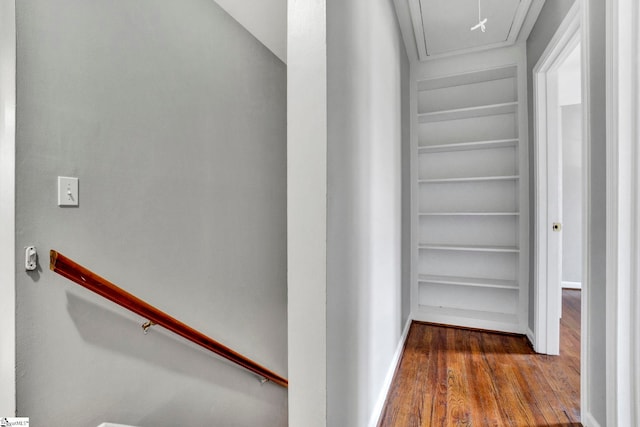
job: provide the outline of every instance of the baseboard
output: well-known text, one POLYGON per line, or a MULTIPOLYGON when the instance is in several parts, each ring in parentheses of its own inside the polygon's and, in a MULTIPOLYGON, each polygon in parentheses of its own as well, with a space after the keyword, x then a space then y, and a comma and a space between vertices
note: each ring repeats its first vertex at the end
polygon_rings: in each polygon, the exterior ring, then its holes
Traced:
POLYGON ((535 335, 532 330, 528 327, 527 326, 526 335, 531 345, 534 349, 536 348, 535 339, 535 335))
POLYGON ((405 325, 400 339, 386 375, 383 385, 378 398, 372 412, 368 426, 373 427, 377 426, 383 411, 390 388, 404 349, 410 326, 412 322, 412 316, 409 316, 405 325))
POLYGON ((583 418, 582 423, 584 427, 600 427, 600 424, 598 423, 590 412, 586 412, 588 413, 583 414, 583 418))
POLYGON ((582 289, 582 285, 581 282, 562 281, 562 288, 565 289, 582 289))

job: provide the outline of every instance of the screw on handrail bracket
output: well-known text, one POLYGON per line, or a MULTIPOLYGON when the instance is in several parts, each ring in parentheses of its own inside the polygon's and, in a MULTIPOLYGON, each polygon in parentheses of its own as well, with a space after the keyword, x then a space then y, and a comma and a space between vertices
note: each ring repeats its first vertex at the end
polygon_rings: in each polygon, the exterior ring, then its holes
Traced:
POLYGON ((157 324, 151 321, 147 321, 141 325, 142 328, 145 335, 149 333, 148 332, 149 328, 157 324))

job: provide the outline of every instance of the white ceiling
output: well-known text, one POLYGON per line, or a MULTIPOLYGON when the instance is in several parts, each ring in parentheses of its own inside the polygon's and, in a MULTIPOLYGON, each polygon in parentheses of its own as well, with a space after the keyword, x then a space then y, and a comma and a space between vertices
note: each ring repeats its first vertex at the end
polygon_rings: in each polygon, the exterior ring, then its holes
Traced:
MULTIPOLYGON (((405 43, 410 57, 417 60, 425 60, 455 54, 490 48, 510 45, 519 40, 526 40, 545 0, 481 0, 482 18, 487 18, 486 32, 482 33, 479 29, 472 32, 469 28, 478 22, 478 0, 394 0, 405 43)), ((220 6, 285 63, 287 54, 287 0, 215 0, 220 6)))
POLYGON ((478 0, 394 0, 399 20, 408 52, 414 59, 425 60, 490 48, 508 46, 527 38, 545 0, 481 0, 481 19, 486 19, 486 33, 478 29, 473 31, 469 30, 478 23, 478 0))
POLYGON ((286 64, 287 46, 287 0, 215 0, 220 6, 262 43, 286 64))

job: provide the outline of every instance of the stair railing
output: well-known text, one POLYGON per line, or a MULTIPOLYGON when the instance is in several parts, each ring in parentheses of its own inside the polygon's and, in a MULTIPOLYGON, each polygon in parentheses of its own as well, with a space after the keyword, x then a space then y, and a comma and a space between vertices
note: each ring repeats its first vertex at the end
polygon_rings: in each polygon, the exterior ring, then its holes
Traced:
POLYGON ((283 387, 288 388, 288 380, 276 373, 185 324, 164 312, 131 294, 56 251, 50 250, 50 269, 55 272, 105 298, 149 320, 141 326, 146 333, 148 328, 154 325, 159 325, 192 342, 252 372, 260 377, 263 382, 270 381, 283 387))

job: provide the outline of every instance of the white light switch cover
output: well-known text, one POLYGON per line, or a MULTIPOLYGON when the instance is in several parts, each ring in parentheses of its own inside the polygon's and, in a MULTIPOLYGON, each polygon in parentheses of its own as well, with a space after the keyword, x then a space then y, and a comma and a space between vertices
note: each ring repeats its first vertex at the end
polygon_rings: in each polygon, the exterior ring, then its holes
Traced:
POLYGON ((58 206, 78 206, 79 202, 79 194, 78 190, 79 186, 78 182, 78 178, 74 177, 62 177, 58 176, 58 206))

